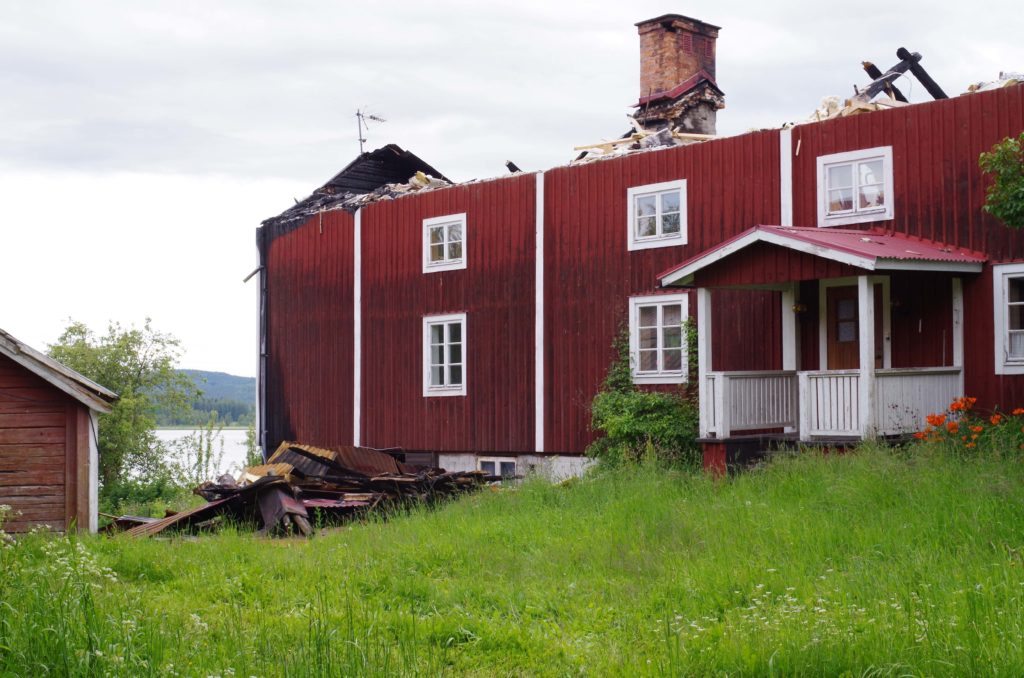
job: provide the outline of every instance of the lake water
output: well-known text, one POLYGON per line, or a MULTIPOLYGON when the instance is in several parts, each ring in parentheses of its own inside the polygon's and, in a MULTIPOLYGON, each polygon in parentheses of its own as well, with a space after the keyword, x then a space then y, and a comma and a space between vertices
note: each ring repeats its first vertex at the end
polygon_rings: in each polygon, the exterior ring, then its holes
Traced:
MULTIPOLYGON (((236 477, 243 467, 246 453, 246 429, 223 429, 214 443, 215 453, 219 452, 223 443, 223 457, 217 475, 228 473, 236 477)), ((189 435, 197 433, 197 430, 179 429, 156 429, 156 435, 163 443, 170 443, 189 435)))

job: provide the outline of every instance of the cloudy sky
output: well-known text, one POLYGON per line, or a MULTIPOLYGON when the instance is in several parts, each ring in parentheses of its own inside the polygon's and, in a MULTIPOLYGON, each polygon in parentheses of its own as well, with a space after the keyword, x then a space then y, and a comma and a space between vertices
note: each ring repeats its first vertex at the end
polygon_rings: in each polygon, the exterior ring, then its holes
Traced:
MULTIPOLYGON (((176 335, 186 348, 182 366, 253 376, 256 364, 256 288, 241 281, 256 265, 254 227, 310 192, 358 154, 355 111, 360 108, 388 120, 369 129, 368 148, 393 142, 410 149, 456 181, 500 175, 507 158, 529 171, 566 163, 574 146, 616 136, 626 129, 624 117, 639 94, 637 21, 674 11, 722 26, 718 47, 718 79, 727 96, 727 109, 719 113, 719 133, 731 134, 805 118, 827 94, 848 95, 867 80, 859 65, 866 58, 887 69, 900 45, 924 54, 923 64, 951 96, 1004 70, 1024 70, 1024 25, 1017 1, 976 3, 930 2, 635 2, 435 2, 224 1, 4 0, 0 13, 0 327, 41 349, 56 338, 70 317, 102 330, 109 320, 138 324, 150 316, 156 328, 176 335)), ((929 99, 920 84, 904 81, 899 85, 915 102, 929 99)))

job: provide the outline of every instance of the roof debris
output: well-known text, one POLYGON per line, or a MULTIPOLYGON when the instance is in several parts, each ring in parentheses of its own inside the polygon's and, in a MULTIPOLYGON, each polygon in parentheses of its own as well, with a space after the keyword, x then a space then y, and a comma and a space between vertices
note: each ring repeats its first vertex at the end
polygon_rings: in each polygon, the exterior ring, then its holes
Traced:
POLYGON ((987 91, 1017 85, 1024 84, 1024 73, 1018 72, 1000 72, 998 79, 986 82, 982 81, 969 85, 965 94, 987 91))
POLYGON ((482 471, 452 472, 402 463, 384 451, 358 447, 323 448, 287 441, 281 444, 266 464, 245 468, 237 479, 227 475, 220 477, 216 483, 204 483, 193 491, 209 502, 201 506, 155 519, 126 516, 115 518, 108 531, 124 530, 125 535, 135 537, 152 536, 167 530, 205 531, 213 529, 227 521, 256 523, 263 535, 312 535, 314 524, 339 524, 356 519, 370 511, 398 505, 427 504, 478 489, 488 483, 501 480, 482 471))
POLYGON ((688 145, 718 138, 713 135, 684 132, 675 127, 652 130, 646 129, 632 116, 627 116, 634 129, 618 139, 591 144, 575 146, 573 150, 582 151, 570 164, 583 163, 630 153, 634 151, 665 147, 688 145))

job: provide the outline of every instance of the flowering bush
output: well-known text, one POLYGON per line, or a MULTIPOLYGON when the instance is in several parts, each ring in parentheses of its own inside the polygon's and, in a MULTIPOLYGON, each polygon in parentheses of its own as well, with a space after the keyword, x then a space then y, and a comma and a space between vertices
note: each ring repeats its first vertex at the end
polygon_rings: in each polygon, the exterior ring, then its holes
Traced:
POLYGON ((964 397, 954 400, 944 413, 930 414, 926 417, 926 427, 913 435, 918 440, 939 446, 959 456, 970 456, 982 453, 1008 457, 1024 457, 1024 407, 1015 408, 1008 414, 997 411, 985 414, 974 411, 976 398, 964 397))

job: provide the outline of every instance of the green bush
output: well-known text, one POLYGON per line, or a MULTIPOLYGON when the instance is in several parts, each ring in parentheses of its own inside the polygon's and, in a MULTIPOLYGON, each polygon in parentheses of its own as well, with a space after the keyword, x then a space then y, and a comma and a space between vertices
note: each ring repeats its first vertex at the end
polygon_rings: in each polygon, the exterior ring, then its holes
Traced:
POLYGON ((1017 229, 1024 229, 1024 131, 1019 138, 1007 138, 993 146, 990 152, 982 153, 979 159, 979 164, 984 173, 993 175, 994 179, 988 188, 984 210, 1000 220, 1009 227, 1017 229))
MULTIPOLYGON (((638 390, 633 383, 630 361, 628 328, 624 327, 612 346, 618 355, 611 365, 601 390, 594 398, 591 405, 592 427, 604 435, 587 447, 587 455, 611 466, 646 460, 694 469, 700 465, 700 448, 697 442, 699 419, 696 391, 685 384, 673 392, 638 390)), ((694 380, 696 352, 695 331, 689 320, 684 327, 687 339, 691 384, 694 380)))

